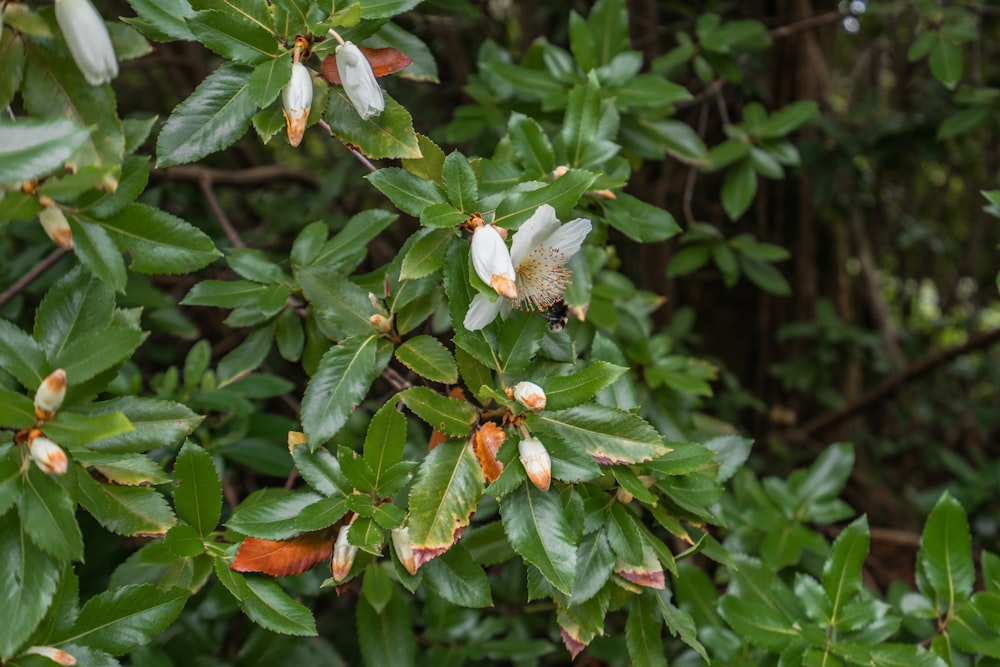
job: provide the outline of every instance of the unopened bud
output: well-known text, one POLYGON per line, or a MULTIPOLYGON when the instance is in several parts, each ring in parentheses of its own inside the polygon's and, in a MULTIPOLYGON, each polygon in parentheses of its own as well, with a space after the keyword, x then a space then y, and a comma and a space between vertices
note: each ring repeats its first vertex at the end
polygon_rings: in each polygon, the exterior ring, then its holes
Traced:
POLYGON ((335 542, 331 566, 331 572, 334 580, 339 583, 346 579, 349 574, 354 562, 355 557, 359 548, 348 541, 348 533, 350 526, 349 524, 341 527, 335 542))
POLYGON ((500 295, 510 299, 517 299, 517 292, 515 284, 516 276, 510 254, 503 239, 495 226, 491 225, 486 225, 477 228, 473 234, 471 245, 471 257, 474 269, 480 278, 500 295))
POLYGON ((536 487, 543 491, 548 491, 551 481, 551 462, 548 452, 540 440, 535 437, 529 437, 521 440, 518 445, 520 461, 524 467, 529 478, 536 487))
POLYGON ((64 451, 56 444, 45 436, 39 436, 29 442, 30 453, 31 457, 41 470, 49 474, 62 475, 66 473, 68 468, 68 460, 64 451))
POLYGON ((383 315, 377 313, 369 316, 369 323, 373 328, 381 333, 387 333, 390 329, 390 324, 388 319, 383 315))
POLYGON ((632 494, 621 487, 619 487, 616 492, 616 500, 623 504, 628 504, 632 502, 634 498, 632 494))
POLYGON ((412 547, 412 542, 407 527, 399 527, 391 530, 393 547, 396 554, 400 562, 410 575, 414 575, 417 570, 415 558, 412 547))
POLYGON ((564 175, 569 171, 569 167, 564 165, 559 165, 553 170, 552 175, 552 179, 557 179, 564 175))
POLYGON ((34 401, 35 414, 37 419, 44 421, 52 418, 60 407, 65 397, 67 384, 65 370, 57 369, 47 376, 39 386, 35 394, 34 401))
POLYGON ((86 80, 92 85, 100 85, 108 82, 119 74, 118 64, 108 30, 101 16, 88 0, 55 0, 55 17, 74 61, 86 80))
POLYGON ((77 664, 76 659, 72 655, 65 651, 51 646, 33 646, 24 651, 24 654, 32 654, 42 656, 60 665, 70 667, 77 664))
POLYGON ((336 65, 345 93, 363 120, 381 114, 385 107, 384 94, 378 83, 372 67, 364 53, 352 42, 347 41, 336 48, 336 65))
POLYGON ((547 400, 544 390, 538 385, 534 383, 526 381, 522 381, 507 389, 508 397, 512 398, 525 407, 535 412, 541 411, 545 409, 547 400))
POLYGON ((608 200, 616 200, 617 198, 616 194, 612 190, 608 189, 604 189, 600 190, 594 190, 589 193, 601 199, 608 200))
POLYGON ((297 147, 301 141, 305 130, 313 96, 312 79, 307 68, 299 62, 295 62, 292 66, 291 78, 282 91, 283 110, 286 119, 288 140, 293 147, 297 147))
POLYGON ((54 205, 42 208, 38 215, 41 224, 48 237, 56 244, 60 247, 68 250, 73 248, 73 237, 71 229, 65 216, 61 209, 54 205))

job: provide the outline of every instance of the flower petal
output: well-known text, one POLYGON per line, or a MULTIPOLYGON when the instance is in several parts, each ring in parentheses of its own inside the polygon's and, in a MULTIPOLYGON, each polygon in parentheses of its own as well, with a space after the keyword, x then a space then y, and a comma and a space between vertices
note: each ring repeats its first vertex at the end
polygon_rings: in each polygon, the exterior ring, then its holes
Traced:
POLYGON ((583 218, 579 218, 564 224, 551 234, 543 243, 547 247, 556 249, 568 259, 579 251, 583 242, 592 229, 591 220, 583 218))
POLYGON ((559 228, 559 222, 555 215, 555 210, 551 205, 543 204, 537 208, 533 215, 521 225, 514 235, 512 242, 510 253, 514 266, 518 266, 525 259, 532 249, 541 244, 559 228))
POLYGON ((495 302, 491 302, 487 297, 481 294, 476 294, 472 301, 464 319, 463 323, 466 329, 473 331, 480 330, 492 322, 500 312, 501 304, 504 298, 498 298, 495 302))

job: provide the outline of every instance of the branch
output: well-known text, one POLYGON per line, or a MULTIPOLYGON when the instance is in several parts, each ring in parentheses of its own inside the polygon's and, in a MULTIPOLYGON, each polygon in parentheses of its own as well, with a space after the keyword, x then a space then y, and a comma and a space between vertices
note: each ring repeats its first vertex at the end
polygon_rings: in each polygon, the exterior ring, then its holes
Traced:
POLYGON ((869 391, 847 405, 818 416, 807 422, 799 428, 778 434, 780 439, 790 442, 802 442, 807 441, 817 434, 839 425, 894 393, 909 382, 960 356, 979 349, 985 348, 1000 340, 1000 328, 980 333, 971 336, 965 343, 932 353, 915 362, 901 371, 888 377, 869 391))
POLYGON ((62 248, 58 248, 49 255, 34 266, 0 295, 0 306, 4 305, 25 288, 33 281, 55 264, 68 251, 62 248))
POLYGON ((311 172, 304 170, 291 168, 280 165, 269 165, 238 170, 218 169, 194 165, 182 165, 159 169, 151 169, 151 176, 164 181, 187 181, 200 182, 206 179, 211 184, 242 186, 251 186, 272 183, 279 180, 292 180, 314 189, 319 189, 321 185, 320 179, 311 172))
POLYGON ((772 29, 768 32, 768 36, 773 39, 777 39, 786 37, 802 31, 841 21, 845 16, 839 11, 834 10, 826 13, 809 17, 799 21, 772 29))

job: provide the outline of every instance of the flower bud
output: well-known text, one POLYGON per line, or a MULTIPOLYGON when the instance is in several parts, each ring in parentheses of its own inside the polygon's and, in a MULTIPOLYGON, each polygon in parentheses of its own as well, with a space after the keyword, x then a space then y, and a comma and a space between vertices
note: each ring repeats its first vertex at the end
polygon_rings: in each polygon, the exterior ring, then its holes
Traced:
POLYGON ((355 557, 358 551, 358 547, 351 544, 348 540, 348 533, 350 526, 348 523, 340 528, 335 542, 331 566, 331 572, 334 580, 339 583, 346 579, 349 574, 354 562, 355 557))
POLYGON ((517 299, 517 290, 515 284, 516 276, 510 253, 496 227, 492 225, 484 225, 477 228, 473 234, 471 245, 471 255, 473 266, 478 276, 499 294, 510 299, 517 299))
POLYGON ((65 397, 67 383, 65 370, 57 369, 45 378, 39 386, 35 394, 34 403, 36 418, 43 421, 52 418, 60 407, 65 397))
POLYGON ((615 497, 618 502, 624 504, 628 504, 632 502, 634 498, 632 494, 623 488, 619 486, 616 492, 615 497))
POLYGON ((388 333, 391 327, 388 319, 383 315, 377 313, 369 316, 369 324, 377 331, 381 333, 388 333))
POLYGON ((54 205, 44 207, 40 210, 38 216, 41 224, 44 230, 51 240, 60 247, 68 250, 73 248, 73 238, 71 229, 64 214, 61 209, 54 205))
POLYGON ((525 407, 535 412, 543 411, 546 406, 546 395, 544 391, 541 387, 534 383, 526 381, 522 381, 507 389, 508 397, 512 398, 525 407))
POLYGON ((519 455, 520 460, 526 471, 529 478, 536 487, 543 491, 548 491, 551 481, 551 462, 548 452, 540 440, 535 437, 529 437, 521 440, 518 445, 519 455))
POLYGON ((391 531, 393 547, 396 554, 400 562, 410 575, 414 575, 417 570, 414 553, 413 554, 412 543, 407 527, 398 527, 391 531))
POLYGON ((24 651, 25 655, 33 654, 42 656, 60 665, 71 667, 77 664, 76 659, 72 655, 65 651, 51 646, 33 646, 24 651))
POLYGON ((358 47, 348 40, 336 48, 336 63, 338 72, 345 91, 352 104, 364 120, 382 113, 385 106, 384 95, 378 83, 371 65, 367 58, 358 47))
POLYGON ((86 80, 92 85, 100 85, 108 82, 118 75, 118 64, 107 28, 99 13, 88 0, 55 0, 55 16, 74 61, 86 80))
POLYGON ((68 460, 63 450, 47 437, 39 436, 29 442, 30 453, 31 457, 41 470, 50 474, 61 475, 66 473, 68 468, 68 460))
POLYGON ((292 64, 292 72, 290 82, 283 88, 282 95, 283 107, 287 125, 287 132, 289 143, 294 147, 299 145, 303 136, 310 110, 313 94, 312 79, 307 68, 298 61, 292 64))

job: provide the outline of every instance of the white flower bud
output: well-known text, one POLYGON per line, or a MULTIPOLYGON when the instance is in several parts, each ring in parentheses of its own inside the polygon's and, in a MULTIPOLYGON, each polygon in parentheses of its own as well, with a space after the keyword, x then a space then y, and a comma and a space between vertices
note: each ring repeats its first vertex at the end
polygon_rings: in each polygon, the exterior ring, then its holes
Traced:
POLYGON ((359 48, 351 42, 347 41, 336 48, 336 63, 338 72, 345 91, 352 104, 364 120, 382 113, 385 106, 384 96, 369 61, 359 48))
POLYGON ((44 230, 51 240, 60 247, 68 250, 73 248, 73 237, 71 229, 63 212, 58 206, 53 205, 44 207, 38 213, 39 220, 44 230))
POLYGON ((75 63, 90 85, 98 85, 106 83, 118 75, 118 64, 108 31, 101 16, 88 0, 55 0, 55 16, 75 63))
POLYGON ((398 527, 391 531, 394 550, 400 562, 409 574, 414 575, 417 570, 414 553, 413 554, 412 543, 407 527, 398 527))
POLYGON ((287 125, 288 142, 294 147, 299 145, 303 136, 310 110, 313 94, 312 79, 307 68, 299 62, 292 64, 292 73, 289 83, 283 88, 282 95, 283 107, 287 125))
POLYGON ((42 656, 60 665, 71 667, 77 664, 75 657, 63 650, 50 646, 33 646, 24 651, 25 655, 33 654, 42 656))
POLYGON ((477 228, 473 234, 471 245, 471 255, 473 266, 478 276, 501 296, 511 299, 517 299, 517 290, 515 285, 516 275, 509 250, 496 228, 492 225, 484 225, 477 228))
POLYGON ((348 533, 350 526, 349 524, 341 527, 335 542, 331 566, 331 572, 334 580, 339 583, 347 578, 353 565, 355 557, 359 548, 348 541, 348 533))
POLYGON ((548 491, 551 481, 551 462, 548 452, 540 440, 535 437, 529 437, 521 440, 518 445, 519 455, 520 460, 526 471, 529 478, 536 487, 543 491, 548 491))
POLYGON ((535 412, 541 411, 545 409, 547 400, 544 390, 538 385, 527 381, 523 381, 516 384, 508 390, 511 397, 523 406, 535 412))
POLYGON ((39 436, 30 441, 29 445, 31 457, 39 467, 43 471, 50 474, 61 475, 66 473, 68 468, 68 460, 65 453, 59 446, 49 439, 43 436, 39 436))
POLYGON ((35 394, 34 403, 36 417, 40 420, 46 420, 51 419, 62 404, 65 397, 67 384, 65 370, 57 369, 45 378, 39 386, 35 394))

